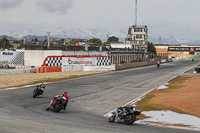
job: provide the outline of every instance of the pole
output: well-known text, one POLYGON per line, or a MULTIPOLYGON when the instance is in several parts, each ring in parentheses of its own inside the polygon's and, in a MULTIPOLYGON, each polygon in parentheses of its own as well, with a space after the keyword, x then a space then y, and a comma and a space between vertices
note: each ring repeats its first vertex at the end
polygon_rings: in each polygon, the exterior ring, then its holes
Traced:
POLYGON ((65 37, 66 32, 64 31, 63 30, 64 36, 64 44, 63 44, 65 47, 66 43, 66 35, 65 37))
POLYGON ((137 26, 137 0, 135 0, 135 26, 137 26))
POLYGON ((50 47, 50 32, 47 32, 48 36, 48 47, 50 47))

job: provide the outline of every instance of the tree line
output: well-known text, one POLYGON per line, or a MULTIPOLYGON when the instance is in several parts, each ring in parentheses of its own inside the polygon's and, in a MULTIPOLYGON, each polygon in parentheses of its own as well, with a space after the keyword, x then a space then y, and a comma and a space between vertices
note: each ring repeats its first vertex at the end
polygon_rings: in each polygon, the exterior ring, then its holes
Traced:
POLYGON ((11 45, 8 39, 4 37, 1 39, 0 40, 0 49, 6 49, 13 48, 13 45, 11 45))
MULTIPOLYGON (((97 38, 93 38, 88 41, 88 44, 91 46, 99 46, 101 45, 110 46, 110 44, 114 39, 114 41, 118 41, 118 38, 112 36, 111 38, 110 36, 106 42, 102 42, 101 40, 97 38)), ((4 38, 0 39, 0 49, 6 49, 13 48, 13 44, 12 46, 11 44, 7 38, 3 37, 4 38)), ((148 42, 148 52, 155 53, 156 53, 156 49, 153 43, 148 42)), ((14 41, 14 43, 17 43, 21 45, 16 48, 20 49, 25 48, 25 45, 31 45, 29 44, 24 44, 23 41, 14 41)), ((79 40, 73 39, 69 42, 68 41, 68 45, 73 45, 71 46, 78 44, 76 43, 80 41, 79 40)), ((43 46, 44 44, 44 46, 47 45, 47 42, 44 42, 43 46)), ((36 39, 35 41, 37 41, 36 39)))

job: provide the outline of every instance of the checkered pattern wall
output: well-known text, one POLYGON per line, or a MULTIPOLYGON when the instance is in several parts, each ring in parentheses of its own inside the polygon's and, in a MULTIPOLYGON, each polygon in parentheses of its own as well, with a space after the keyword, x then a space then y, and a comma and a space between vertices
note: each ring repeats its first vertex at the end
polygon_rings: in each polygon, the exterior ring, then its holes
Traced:
POLYGON ((9 64, 18 65, 20 64, 21 65, 25 64, 24 63, 24 52, 16 52, 16 54, 14 54, 14 55, 9 62, 9 64))
POLYGON ((45 59, 46 65, 47 66, 62 66, 62 57, 54 57, 52 58, 47 58, 45 59))
MULTIPOLYGON (((64 55, 63 57, 47 57, 45 60, 45 65, 48 66, 62 66, 62 62, 64 57, 65 59, 64 55)), ((97 66, 110 65, 110 62, 109 57, 94 57, 96 61, 95 61, 97 66)))
POLYGON ((100 65, 109 65, 110 63, 109 57, 97 57, 97 63, 98 67, 100 65))
POLYGON ((9 67, 15 67, 17 65, 24 65, 24 53, 23 51, 19 52, 21 51, 3 51, 1 52, 0 61, 0 65, 8 64, 9 67), (12 55, 6 55, 2 54, 3 52, 5 53, 9 53, 12 55))

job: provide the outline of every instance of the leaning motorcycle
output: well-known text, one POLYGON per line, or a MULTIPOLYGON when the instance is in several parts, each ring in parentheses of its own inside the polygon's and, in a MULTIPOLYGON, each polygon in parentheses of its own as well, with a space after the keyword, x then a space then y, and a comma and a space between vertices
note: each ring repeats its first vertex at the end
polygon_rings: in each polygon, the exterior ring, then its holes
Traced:
POLYGON ((157 68, 161 67, 160 66, 160 64, 157 64, 157 68))
POLYGON ((66 108, 68 101, 65 97, 58 97, 52 100, 51 101, 49 105, 47 106, 46 111, 50 110, 49 109, 57 113, 58 112, 62 110, 63 109, 64 110, 66 108))
POLYGON ((33 98, 35 98, 40 95, 42 95, 45 90, 45 85, 43 83, 37 86, 36 87, 33 92, 33 98))
MULTIPOLYGON (((122 112, 124 113, 118 115, 118 117, 120 121, 118 122, 123 123, 124 123, 128 125, 130 125, 134 123, 137 119, 136 116, 141 114, 141 112, 139 109, 138 111, 136 107, 132 108, 129 108, 126 112, 122 112)), ((116 117, 116 113, 114 112, 112 112, 112 116, 109 118, 109 122, 113 123, 114 122, 116 117)))

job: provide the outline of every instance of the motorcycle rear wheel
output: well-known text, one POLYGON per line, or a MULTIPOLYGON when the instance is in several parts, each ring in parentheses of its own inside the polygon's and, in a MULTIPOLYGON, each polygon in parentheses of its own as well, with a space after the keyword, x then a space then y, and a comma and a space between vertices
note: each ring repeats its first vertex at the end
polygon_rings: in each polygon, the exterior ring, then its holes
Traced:
POLYGON ((130 119, 129 120, 125 120, 124 122, 125 124, 129 125, 133 124, 136 120, 136 115, 130 115, 130 119))
POLYGON ((34 90, 33 93, 33 98, 36 98, 37 94, 38 96, 38 91, 34 90))
POLYGON ((57 104, 57 102, 53 110, 53 111, 57 113, 58 112, 62 109, 62 105, 61 104, 57 104))

